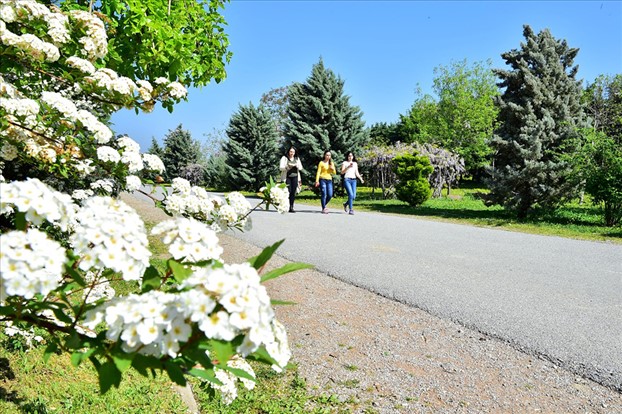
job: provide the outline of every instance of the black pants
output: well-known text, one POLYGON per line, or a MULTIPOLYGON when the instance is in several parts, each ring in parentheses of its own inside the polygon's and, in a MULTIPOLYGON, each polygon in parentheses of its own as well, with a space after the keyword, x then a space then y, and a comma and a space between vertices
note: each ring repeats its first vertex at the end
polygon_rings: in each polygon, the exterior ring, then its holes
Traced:
POLYGON ((290 209, 293 209, 294 205, 295 198, 298 185, 298 178, 299 177, 296 176, 292 177, 287 177, 286 180, 287 187, 289 191, 289 199, 290 209))

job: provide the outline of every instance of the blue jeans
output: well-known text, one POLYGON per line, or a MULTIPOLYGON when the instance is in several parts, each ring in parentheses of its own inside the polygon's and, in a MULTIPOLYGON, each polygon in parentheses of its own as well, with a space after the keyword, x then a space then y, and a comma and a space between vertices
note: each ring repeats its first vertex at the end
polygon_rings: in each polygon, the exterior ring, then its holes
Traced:
POLYGON ((333 197, 333 180, 321 179, 319 181, 320 187, 321 201, 322 209, 326 208, 326 206, 333 197))
POLYGON ((349 210, 353 210, 353 202, 356 198, 357 180, 356 178, 345 178, 344 180, 344 184, 348 197, 347 206, 348 204, 349 210))

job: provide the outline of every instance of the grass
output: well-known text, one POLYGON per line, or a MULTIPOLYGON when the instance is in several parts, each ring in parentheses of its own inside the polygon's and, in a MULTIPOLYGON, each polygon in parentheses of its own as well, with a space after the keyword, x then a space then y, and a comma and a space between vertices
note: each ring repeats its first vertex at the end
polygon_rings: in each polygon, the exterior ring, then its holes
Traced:
MULTIPOLYGON (((587 240, 612 242, 622 244, 622 227, 604 227, 602 208, 593 205, 587 201, 581 204, 577 201, 565 205, 553 211, 536 210, 524 220, 520 220, 500 206, 485 206, 481 196, 486 193, 485 189, 472 186, 465 186, 452 190, 449 198, 444 194, 439 198, 429 200, 420 206, 414 207, 396 199, 382 199, 381 191, 376 190, 374 195, 370 187, 358 187, 354 206, 357 211, 368 211, 388 214, 405 215, 434 220, 536 234, 587 240)), ((307 189, 297 196, 296 204, 319 204, 319 197, 307 189)), ((347 199, 346 195, 338 193, 330 204, 338 210, 347 199)))

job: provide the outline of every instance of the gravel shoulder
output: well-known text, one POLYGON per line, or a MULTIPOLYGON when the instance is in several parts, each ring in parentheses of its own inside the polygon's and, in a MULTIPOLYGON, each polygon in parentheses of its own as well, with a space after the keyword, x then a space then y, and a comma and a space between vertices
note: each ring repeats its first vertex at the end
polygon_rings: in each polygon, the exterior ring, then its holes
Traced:
MULTIPOLYGON (((295 363, 312 392, 336 395, 347 404, 351 412, 406 413, 622 413, 622 394, 575 375, 547 361, 521 352, 503 342, 449 321, 435 317, 423 311, 348 284, 315 270, 303 270, 266 283, 273 299, 295 301, 296 305, 276 307, 277 316, 287 329, 295 363)), ((240 262, 259 253, 262 249, 224 233, 220 237, 226 263, 240 262)), ((167 216, 143 200, 123 194, 122 199, 136 209, 147 220, 156 221, 167 216)), ((288 263, 283 257, 275 256, 269 266, 278 267, 288 263)))

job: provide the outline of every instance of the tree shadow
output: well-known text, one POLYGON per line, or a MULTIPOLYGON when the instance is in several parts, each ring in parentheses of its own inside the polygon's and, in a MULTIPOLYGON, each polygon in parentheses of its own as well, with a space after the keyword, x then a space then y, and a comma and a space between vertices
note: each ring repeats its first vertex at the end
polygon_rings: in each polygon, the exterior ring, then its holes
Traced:
MULTIPOLYGON (((0 401, 4 401, 15 405, 15 410, 25 414, 40 414, 49 413, 45 402, 38 398, 27 401, 18 395, 20 394, 16 390, 8 391, 5 387, 0 387, 0 401)), ((9 359, 5 358, 0 358, 0 381, 5 381, 3 380, 12 381, 16 379, 15 374, 11 368, 9 359)))

